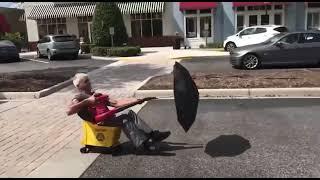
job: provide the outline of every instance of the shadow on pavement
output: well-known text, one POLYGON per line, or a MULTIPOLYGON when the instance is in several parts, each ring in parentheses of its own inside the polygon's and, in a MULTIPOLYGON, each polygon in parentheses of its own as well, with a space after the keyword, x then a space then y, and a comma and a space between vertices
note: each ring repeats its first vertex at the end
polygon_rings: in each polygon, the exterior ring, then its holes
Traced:
MULTIPOLYGON (((156 143, 157 149, 158 150, 151 152, 146 152, 148 151, 143 152, 139 152, 139 155, 160 156, 173 156, 177 155, 175 153, 171 153, 170 151, 174 151, 186 149, 203 148, 203 145, 196 144, 178 143, 165 142, 161 142, 157 144, 156 143)), ((99 151, 98 149, 93 152, 95 153, 108 154, 112 154, 112 156, 122 156, 129 155, 133 154, 134 155, 136 151, 135 150, 133 144, 130 142, 125 142, 120 145, 121 147, 121 149, 117 151, 112 152, 101 149, 99 151)))
POLYGON ((220 157, 224 156, 231 157, 239 155, 246 151, 246 150, 251 148, 250 141, 238 135, 222 135, 211 141, 206 145, 205 152, 206 153, 212 157, 220 157))

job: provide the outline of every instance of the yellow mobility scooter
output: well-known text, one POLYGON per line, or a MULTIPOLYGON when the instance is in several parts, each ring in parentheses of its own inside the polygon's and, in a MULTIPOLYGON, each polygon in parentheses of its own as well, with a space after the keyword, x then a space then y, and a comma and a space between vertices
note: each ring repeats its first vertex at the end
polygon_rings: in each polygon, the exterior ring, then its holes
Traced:
POLYGON ((81 143, 83 146, 80 150, 81 153, 97 152, 102 153, 113 153, 120 150, 120 143, 119 141, 121 133, 121 128, 117 127, 100 126, 96 124, 84 120, 82 123, 82 138, 81 143))
POLYGON ((95 117, 95 122, 89 121, 90 117, 85 111, 79 112, 78 115, 83 119, 82 124, 82 132, 83 132, 81 144, 85 146, 81 148, 80 151, 82 153, 96 152, 101 153, 110 153, 112 154, 121 151, 121 147, 119 141, 121 133, 121 128, 119 127, 100 126, 96 122, 100 122, 106 120, 106 118, 111 117, 117 113, 135 105, 140 104, 145 101, 156 99, 158 99, 154 97, 148 97, 127 105, 121 107, 115 108, 111 110, 106 113, 99 115, 95 117))

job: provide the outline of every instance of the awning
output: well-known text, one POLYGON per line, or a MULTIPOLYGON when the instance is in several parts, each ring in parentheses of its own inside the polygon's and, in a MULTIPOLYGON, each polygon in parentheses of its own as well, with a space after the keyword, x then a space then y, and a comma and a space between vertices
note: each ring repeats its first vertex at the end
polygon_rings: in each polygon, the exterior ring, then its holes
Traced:
POLYGON ((233 7, 246 6, 258 6, 265 5, 269 5, 273 2, 233 2, 233 7))
POLYGON ((94 12, 95 8, 95 3, 66 3, 64 4, 46 4, 38 5, 34 6, 30 13, 28 17, 30 19, 37 19, 56 18, 77 17, 80 16, 92 16, 94 12))
POLYGON ((180 2, 180 8, 181 12, 183 10, 193 10, 204 9, 208 9, 217 7, 217 3, 215 2, 180 2))
MULTIPOLYGON (((34 6, 30 13, 28 17, 30 19, 35 19, 56 18, 76 17, 81 16, 93 16, 96 4, 96 3, 92 2, 88 3, 82 3, 74 3, 52 4, 48 4, 38 5, 34 6)), ((164 6, 164 2, 121 2, 117 4, 122 14, 129 14, 148 13, 163 12, 164 6)))
POLYGON ((260 6, 264 5, 279 4, 287 4, 287 2, 233 2, 233 7, 246 6, 260 6))
POLYGON ((125 2, 121 3, 117 3, 118 6, 122 14, 131 14, 148 13, 152 13, 163 12, 164 8, 164 2, 125 2))

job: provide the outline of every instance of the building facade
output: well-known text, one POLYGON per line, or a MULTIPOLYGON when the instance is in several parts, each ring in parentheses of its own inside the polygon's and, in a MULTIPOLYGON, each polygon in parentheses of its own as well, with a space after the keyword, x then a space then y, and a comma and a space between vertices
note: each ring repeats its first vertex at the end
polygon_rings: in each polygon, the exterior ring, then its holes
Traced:
MULTIPOLYGON (((320 3, 314 2, 208 2, 119 2, 117 4, 122 13, 130 44, 139 45, 143 47, 158 46, 171 46, 176 34, 184 37, 184 43, 193 48, 197 48, 202 44, 216 42, 221 43, 226 37, 235 33, 248 26, 273 24, 286 26, 292 31, 298 30, 317 29, 320 27, 320 3)), ((87 2, 27 2, 23 3, 27 19, 26 22, 30 47, 33 51, 36 43, 44 34, 61 34, 66 33, 75 35, 84 38, 87 43, 91 42, 92 22, 95 6, 94 2, 87 3, 87 2)))
POLYGON ((26 35, 27 30, 26 29, 26 25, 24 17, 24 10, 15 8, 0 7, 0 35, 2 35, 5 33, 19 32, 20 34, 25 35, 26 35))

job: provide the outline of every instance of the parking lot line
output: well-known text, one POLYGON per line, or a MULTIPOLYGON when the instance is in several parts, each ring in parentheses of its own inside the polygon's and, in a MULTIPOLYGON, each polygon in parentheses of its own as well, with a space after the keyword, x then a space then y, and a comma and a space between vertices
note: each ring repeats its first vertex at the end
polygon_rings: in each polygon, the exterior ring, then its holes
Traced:
POLYGON ((38 62, 44 63, 48 63, 50 62, 44 61, 43 61, 32 59, 25 59, 28 60, 38 62))

